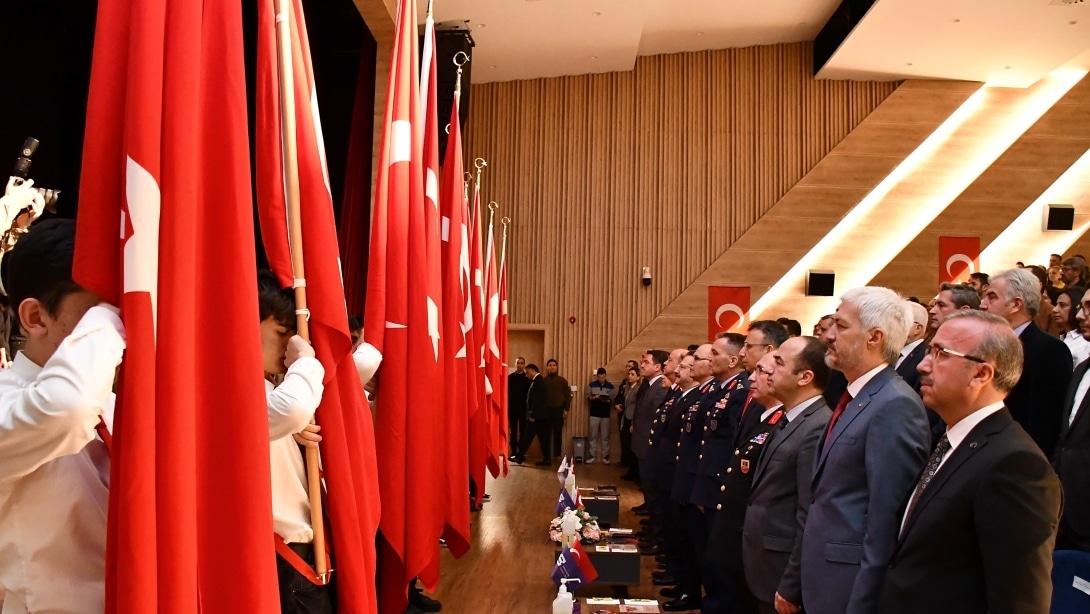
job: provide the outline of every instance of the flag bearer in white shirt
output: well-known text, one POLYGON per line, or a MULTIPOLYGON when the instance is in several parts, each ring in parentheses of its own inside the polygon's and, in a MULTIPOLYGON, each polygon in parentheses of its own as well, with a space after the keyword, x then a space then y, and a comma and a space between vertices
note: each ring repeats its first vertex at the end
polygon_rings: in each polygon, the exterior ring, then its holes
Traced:
POLYGON ((281 288, 275 276, 268 270, 258 273, 259 310, 270 436, 273 524, 274 531, 295 555, 276 553, 281 609, 284 614, 332 614, 330 586, 316 586, 297 569, 303 562, 312 570, 315 562, 312 544, 314 535, 311 523, 306 471, 301 445, 316 445, 321 439, 319 426, 310 424, 323 394, 324 369, 309 343, 296 334, 296 309, 293 290, 281 288))
POLYGON ((102 299, 71 281, 75 230, 74 221, 53 219, 36 223, 7 256, 4 283, 27 340, 10 369, 0 370, 0 585, 6 589, 2 613, 99 614, 104 610, 104 592, 109 463, 106 447, 96 435, 96 426, 112 412, 114 377, 125 348, 124 328, 114 309, 100 304, 102 299))

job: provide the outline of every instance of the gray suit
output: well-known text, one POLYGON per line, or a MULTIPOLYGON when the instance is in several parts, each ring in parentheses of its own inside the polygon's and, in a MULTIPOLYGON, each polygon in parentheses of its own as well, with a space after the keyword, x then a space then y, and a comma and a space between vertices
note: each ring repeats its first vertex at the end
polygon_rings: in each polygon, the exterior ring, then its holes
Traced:
POLYGON ((756 466, 743 532, 743 557, 747 585, 757 599, 771 605, 777 592, 790 602, 796 604, 802 604, 802 591, 800 575, 802 536, 810 504, 814 461, 819 441, 827 426, 832 413, 823 398, 819 397, 792 421, 775 430, 756 466))
POLYGON ((906 496, 915 485, 928 455, 929 437, 927 417, 920 398, 888 365, 867 382, 843 412, 817 456, 812 487, 812 501, 805 526, 801 563, 803 606, 808 614, 873 614, 877 609, 877 598, 896 539, 906 496))
POLYGON ((633 421, 632 446, 633 452, 639 461, 643 462, 648 452, 650 433, 656 412, 665 400, 667 396, 667 389, 662 387, 663 377, 659 377, 650 387, 646 381, 640 392, 633 421))

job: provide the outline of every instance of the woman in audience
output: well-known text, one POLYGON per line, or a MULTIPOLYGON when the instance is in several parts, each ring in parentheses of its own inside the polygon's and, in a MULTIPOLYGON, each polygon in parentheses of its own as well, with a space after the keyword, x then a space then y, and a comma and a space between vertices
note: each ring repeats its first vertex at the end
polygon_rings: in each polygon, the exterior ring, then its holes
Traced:
POLYGON ((1086 341, 1079 331, 1079 324, 1076 317, 1085 289, 1077 286, 1061 289, 1056 299, 1056 304, 1052 311, 1052 317, 1060 333, 1059 335, 1071 352, 1073 361, 1073 368, 1090 356, 1090 342, 1086 341))

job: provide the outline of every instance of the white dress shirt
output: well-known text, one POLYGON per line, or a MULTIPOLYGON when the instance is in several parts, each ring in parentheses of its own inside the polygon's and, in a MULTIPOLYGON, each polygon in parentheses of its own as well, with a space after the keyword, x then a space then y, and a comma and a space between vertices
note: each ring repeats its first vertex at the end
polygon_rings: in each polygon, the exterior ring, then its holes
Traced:
POLYGON ((905 345, 900 352, 899 357, 894 366, 894 368, 898 368, 912 351, 924 341, 922 338, 905 345))
POLYGON ((820 398, 822 398, 821 395, 816 395, 801 402, 796 406, 785 412, 785 416, 789 423, 792 422, 810 406, 820 398))
POLYGON ((1073 363, 1073 369, 1088 358, 1090 358, 1090 342, 1085 339, 1080 332, 1076 329, 1065 334, 1062 339, 1067 346, 1072 355, 1073 363))
POLYGON ((312 419, 322 397, 324 369, 316 358, 304 357, 292 363, 279 387, 265 380, 270 434, 270 468, 271 472, 273 523, 274 532, 288 543, 310 543, 313 539, 306 471, 301 450, 291 435, 302 431, 312 419))
POLYGON ((104 445, 96 436, 95 427, 112 403, 115 372, 125 350, 124 327, 117 315, 106 307, 95 307, 89 310, 44 366, 38 367, 21 352, 16 355, 12 368, 0 372, 0 585, 6 589, 3 614, 41 613, 102 614, 104 607, 104 592, 109 461, 104 445))
POLYGON ((871 370, 865 373, 855 380, 847 385, 847 391, 853 400, 857 397, 864 386, 880 372, 888 366, 886 363, 882 363, 871 370))
POLYGON ((1069 417, 1069 426, 1072 424, 1077 415, 1090 386, 1090 369, 1084 375, 1077 386, 1071 411, 1069 417))

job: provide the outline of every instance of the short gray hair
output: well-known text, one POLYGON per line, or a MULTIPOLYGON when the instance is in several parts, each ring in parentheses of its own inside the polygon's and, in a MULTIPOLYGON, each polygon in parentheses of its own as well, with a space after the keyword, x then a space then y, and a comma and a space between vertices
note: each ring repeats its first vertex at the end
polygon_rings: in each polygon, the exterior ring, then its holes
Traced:
POLYGON ((866 286, 849 290, 842 297, 842 302, 854 305, 858 309, 861 328, 867 331, 877 329, 884 333, 881 351, 886 363, 891 364, 896 362, 907 339, 909 327, 905 317, 905 309, 902 297, 890 289, 873 286, 866 286))
POLYGON ((1004 301, 1008 303, 1016 298, 1021 298, 1029 315, 1034 318, 1039 310, 1042 290, 1039 280, 1033 273, 1026 269, 1019 269, 1015 268, 1002 271, 991 278, 991 285, 995 286, 995 281, 1001 279, 1005 281, 1004 301))
POLYGON ((967 310, 959 310, 947 316, 944 320, 943 325, 958 319, 972 320, 986 324, 980 343, 969 353, 984 360, 993 366, 995 372, 993 380, 994 387, 1005 395, 1010 393, 1019 380, 1023 370, 1023 348, 1021 342, 1005 318, 987 312, 967 310))

